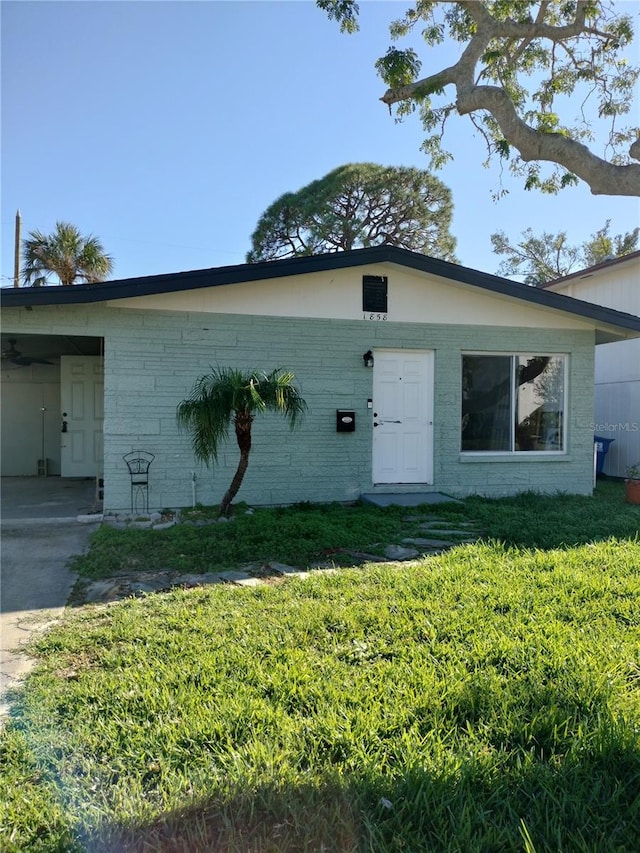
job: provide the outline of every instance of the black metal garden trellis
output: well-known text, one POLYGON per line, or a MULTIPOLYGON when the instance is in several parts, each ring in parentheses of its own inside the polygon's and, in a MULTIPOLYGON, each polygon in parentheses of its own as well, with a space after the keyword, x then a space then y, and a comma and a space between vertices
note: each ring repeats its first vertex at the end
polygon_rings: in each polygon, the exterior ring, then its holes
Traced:
POLYGON ((156 455, 146 451, 134 450, 122 457, 128 468, 131 480, 131 514, 142 513, 148 514, 149 510, 149 497, 148 493, 149 483, 149 468, 156 455))

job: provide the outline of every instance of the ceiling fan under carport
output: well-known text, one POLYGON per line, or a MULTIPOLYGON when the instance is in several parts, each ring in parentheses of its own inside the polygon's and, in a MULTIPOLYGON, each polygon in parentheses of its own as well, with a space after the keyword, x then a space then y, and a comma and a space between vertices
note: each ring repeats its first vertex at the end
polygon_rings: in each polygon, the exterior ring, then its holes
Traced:
POLYGON ((17 338, 8 339, 9 348, 2 351, 1 357, 3 362, 8 362, 17 366, 29 366, 33 364, 41 364, 50 365, 54 363, 44 358, 27 356, 17 349, 17 338))

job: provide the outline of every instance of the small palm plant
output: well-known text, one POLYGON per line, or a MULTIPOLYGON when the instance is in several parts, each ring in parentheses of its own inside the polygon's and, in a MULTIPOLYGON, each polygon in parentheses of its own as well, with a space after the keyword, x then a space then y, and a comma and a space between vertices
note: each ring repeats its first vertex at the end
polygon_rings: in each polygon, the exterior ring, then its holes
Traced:
POLYGON ((197 379, 188 399, 183 400, 177 407, 177 418, 179 426, 191 433, 194 456, 208 466, 217 459, 220 446, 228 437, 232 420, 240 455, 238 466, 231 483, 220 504, 220 515, 228 515, 233 501, 241 485, 248 466, 252 440, 252 426, 255 416, 268 410, 279 412, 288 420, 291 429, 296 428, 308 407, 293 382, 295 374, 278 368, 268 373, 258 370, 246 372, 231 368, 219 368, 197 379))

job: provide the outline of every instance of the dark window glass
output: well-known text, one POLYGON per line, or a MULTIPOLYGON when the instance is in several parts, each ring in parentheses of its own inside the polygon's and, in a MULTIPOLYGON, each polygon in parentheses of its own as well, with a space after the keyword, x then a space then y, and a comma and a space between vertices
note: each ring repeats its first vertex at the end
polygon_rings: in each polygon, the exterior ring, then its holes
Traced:
POLYGON ((508 451, 512 449, 510 444, 511 428, 511 368, 512 360, 510 356, 472 356, 464 355, 463 360, 462 401, 462 451, 508 451))
POLYGON ((566 356, 523 355, 462 355, 462 370, 461 450, 469 452, 556 451, 564 451, 565 385, 566 356))

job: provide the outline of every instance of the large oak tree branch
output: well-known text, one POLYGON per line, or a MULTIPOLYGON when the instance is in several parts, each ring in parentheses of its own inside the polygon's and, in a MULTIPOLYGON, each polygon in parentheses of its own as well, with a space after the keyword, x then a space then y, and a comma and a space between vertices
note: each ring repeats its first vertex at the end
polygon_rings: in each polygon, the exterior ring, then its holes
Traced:
MULTIPOLYGON (((507 143, 518 151, 523 162, 544 161, 558 164, 588 184, 593 194, 640 196, 640 164, 616 165, 592 153, 585 145, 562 134, 533 129, 519 116, 511 99, 505 89, 495 86, 478 85, 476 78, 476 67, 487 47, 493 39, 506 38, 527 43, 534 39, 546 39, 559 43, 586 33, 597 35, 603 41, 611 37, 587 26, 585 0, 578 2, 574 21, 564 26, 552 26, 542 22, 543 4, 536 19, 523 22, 495 19, 482 3, 458 0, 477 24, 477 29, 457 63, 413 83, 388 90, 381 99, 388 106, 407 100, 420 100, 451 85, 456 87, 456 107, 459 115, 467 115, 477 111, 485 111, 491 114, 497 123, 507 143)), ((629 150, 630 157, 640 161, 640 139, 633 142, 629 150)))
MULTIPOLYGON (((593 154, 585 145, 561 134, 537 131, 520 119, 508 94, 500 87, 469 85, 466 73, 456 73, 457 66, 453 66, 432 76, 394 90, 388 90, 381 100, 389 106, 403 100, 422 97, 452 83, 456 86, 457 97, 456 105, 459 115, 465 115, 480 110, 488 111, 495 119, 509 145, 516 148, 524 161, 546 161, 559 164, 588 184, 593 194, 629 196, 640 196, 640 164, 616 165, 593 154)), ((633 159, 640 159, 640 140, 636 140, 629 149, 633 159)))
MULTIPOLYGON (((555 93, 570 97, 582 82, 590 87, 589 95, 598 92, 600 115, 611 118, 609 142, 613 151, 627 141, 631 160, 640 161, 640 138, 633 140, 635 129, 613 127, 615 118, 631 109, 639 69, 627 67, 618 54, 631 43, 633 32, 630 13, 615 14, 612 4, 590 0, 574 0, 575 4, 549 0, 490 3, 485 0, 414 0, 413 7, 390 28, 393 40, 407 34, 422 20, 428 21, 424 34, 428 44, 444 43, 447 31, 454 42, 468 42, 458 63, 408 84, 420 65, 415 51, 390 50, 375 65, 390 87, 380 100, 389 106, 405 101, 423 102, 425 127, 431 130, 448 111, 431 110, 428 98, 453 84, 456 90, 455 106, 461 115, 471 115, 477 111, 490 114, 495 122, 484 136, 495 143, 505 157, 506 145, 518 152, 523 163, 545 161, 568 171, 564 176, 557 170, 541 185, 534 168, 513 162, 514 172, 527 174, 540 187, 553 193, 574 175, 586 182, 594 194, 640 196, 640 167, 639 163, 615 164, 597 155, 572 136, 552 131, 560 124, 552 109, 555 93), (526 123, 517 111, 530 96, 533 113, 541 119, 538 130, 526 123), (520 82, 520 77, 548 73, 531 97, 520 82), (560 45, 567 54, 567 66, 556 66, 555 49, 560 45), (438 21, 434 11, 441 6, 458 7, 438 21), (504 83, 504 87, 480 85, 480 82, 504 83), (541 45, 549 41, 553 47, 550 55, 541 45)), ((318 5, 341 23, 341 29, 351 32, 357 29, 358 3, 354 0, 315 0, 318 5)), ((440 155, 436 136, 428 138, 429 149, 440 155)), ((432 153, 435 164, 442 158, 432 153)))
POLYGON ((559 164, 588 184, 593 194, 629 196, 640 196, 640 164, 616 165, 593 154, 585 145, 561 134, 537 131, 528 126, 518 115, 508 94, 502 88, 486 86, 476 86, 467 92, 459 93, 456 105, 461 116, 477 110, 486 110, 495 118, 505 138, 511 146, 515 147, 524 161, 547 161, 559 164))

